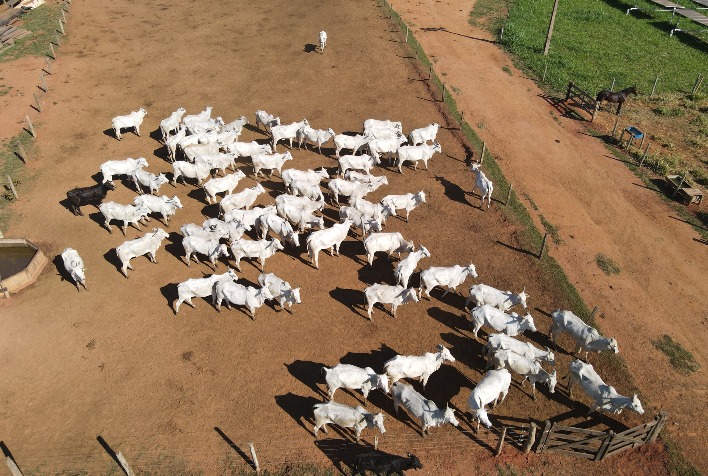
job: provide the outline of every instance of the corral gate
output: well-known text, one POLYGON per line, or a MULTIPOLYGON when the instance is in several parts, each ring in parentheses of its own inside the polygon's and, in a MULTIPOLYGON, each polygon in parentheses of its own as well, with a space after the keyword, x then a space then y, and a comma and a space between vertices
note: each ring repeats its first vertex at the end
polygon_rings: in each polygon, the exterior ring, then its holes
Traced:
POLYGON ((592 95, 579 87, 572 82, 569 82, 568 85, 565 100, 566 104, 571 98, 573 101, 573 105, 591 114, 591 122, 594 121, 599 105, 592 95))

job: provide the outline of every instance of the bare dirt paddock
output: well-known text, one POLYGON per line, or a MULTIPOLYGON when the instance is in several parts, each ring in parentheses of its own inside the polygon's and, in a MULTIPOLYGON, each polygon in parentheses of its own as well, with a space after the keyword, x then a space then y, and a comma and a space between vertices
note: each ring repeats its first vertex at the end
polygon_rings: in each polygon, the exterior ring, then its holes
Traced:
MULTIPOLYGON (((3 441, 26 474, 119 474, 105 447, 122 452, 139 474, 224 474, 247 465, 239 453, 254 441, 262 467, 273 469, 298 460, 327 465, 351 460, 349 437, 334 432, 316 444, 311 432, 311 407, 322 399, 321 367, 342 361, 381 370, 384 361, 396 354, 420 354, 443 342, 458 360, 432 376, 424 393, 437 402, 466 410, 469 393, 481 376, 480 344, 471 338, 461 308, 465 298, 453 294, 400 307, 397 320, 377 308, 373 322, 366 320, 361 290, 373 282, 393 282, 392 265, 381 255, 370 268, 363 262, 363 246, 353 235, 344 242, 340 258, 320 254, 320 271, 309 265, 304 246, 269 259, 266 269, 302 288, 303 303, 290 314, 264 306, 254 321, 238 310, 216 312, 206 300, 195 299, 197 310, 184 306, 176 317, 170 308, 179 282, 211 272, 206 265, 185 266, 181 259, 179 225, 214 216, 218 208, 205 204, 202 192, 189 185, 165 186, 161 193, 178 195, 184 205, 168 229, 171 236, 156 265, 137 257, 128 281, 118 272, 113 248, 126 240, 115 227, 112 235, 102 228, 97 210, 85 207, 86 217, 74 217, 61 203, 68 188, 93 184, 102 161, 145 156, 153 173, 172 170, 155 132, 160 120, 181 105, 193 114, 209 104, 228 121, 261 108, 280 116, 284 123, 307 118, 313 127, 356 132, 369 117, 402 120, 406 131, 433 122, 447 124, 391 25, 373 2, 319 2, 232 4, 212 0, 196 3, 73 2, 68 43, 63 47, 46 101, 53 103, 42 117, 34 189, 16 207, 16 218, 8 235, 26 237, 40 245, 51 258, 70 245, 85 259, 90 292, 78 292, 52 268, 20 296, 1 303, 0 363, 5 377, 0 393, 3 441), (142 107, 149 109, 141 137, 127 132, 119 143, 108 129, 112 117, 142 107), (324 55, 313 52, 318 30, 329 31, 328 47, 324 55)), ((426 191, 429 203, 412 212, 411 224, 390 218, 386 231, 397 231, 432 251, 423 266, 475 263, 481 281, 505 289, 526 289, 539 332, 529 335, 537 344, 548 345, 549 320, 543 313, 567 305, 552 283, 540 273, 532 254, 517 250, 520 225, 507 221, 496 202, 488 212, 477 209, 478 197, 468 194, 472 178, 463 163, 466 153, 454 127, 443 127, 438 137, 443 149, 426 171, 379 169, 391 182, 372 196, 377 200, 387 194, 426 191)), ((393 452, 415 451, 426 467, 419 474, 468 474, 473 466, 483 473, 504 462, 558 475, 581 469, 587 473, 665 473, 665 458, 657 444, 598 465, 560 457, 526 457, 511 449, 496 461, 491 456, 491 435, 472 433, 465 417, 461 427, 433 429, 431 438, 422 439, 410 419, 394 417, 391 399, 374 392, 369 406, 385 412, 387 433, 381 438, 381 449, 393 452)), ((586 407, 568 399, 563 380, 552 396, 541 385, 537 402, 515 383, 505 403, 492 415, 495 423, 541 420, 560 415, 569 423, 579 422, 586 407)), ((293 168, 335 167, 332 148, 326 147, 323 154, 293 150, 293 168)), ((119 181, 108 199, 127 204, 136 194, 119 181)), ((258 201, 266 205, 283 187, 276 177, 261 181, 271 195, 258 201)), ((630 426, 653 417, 649 408, 643 419, 624 412, 615 426, 630 426)), ((622 392, 632 392, 609 368, 602 374, 622 392)), ((259 271, 244 260, 242 277, 255 284, 259 271)), ((240 140, 266 140, 266 136, 249 127, 240 140)), ((559 355, 559 374, 565 376, 569 356, 559 355)), ((341 392, 337 400, 355 405, 355 396, 341 392)), ((329 224, 339 216, 331 206, 324 212, 329 224)), ((127 239, 143 235, 131 227, 127 239)), ((237 189, 254 184, 249 177, 237 189)))

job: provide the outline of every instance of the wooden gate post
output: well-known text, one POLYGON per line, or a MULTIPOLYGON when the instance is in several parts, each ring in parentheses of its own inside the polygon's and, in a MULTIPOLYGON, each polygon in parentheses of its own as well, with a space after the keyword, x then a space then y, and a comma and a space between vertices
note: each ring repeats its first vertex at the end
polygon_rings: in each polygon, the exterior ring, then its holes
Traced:
POLYGON ((505 436, 506 436, 507 428, 506 426, 503 426, 502 429, 496 449, 495 456, 499 456, 501 453, 503 447, 505 436))
POLYGON ((544 429, 541 436, 539 443, 536 448, 535 452, 540 453, 545 450, 546 442, 552 430, 552 425, 550 420, 546 420, 544 429))
POLYGON ((605 439, 598 450, 595 456, 594 461, 599 461, 603 460, 611 443, 614 438, 616 432, 609 430, 605 439))
POLYGON ((33 136, 31 137, 36 137, 35 131, 33 127, 32 123, 28 115, 26 115, 26 121, 28 125, 30 134, 33 136))
POLYGON ((117 454, 116 452, 116 457, 118 460, 122 468, 125 472, 127 476, 135 476, 135 474, 130 467, 126 459, 120 450, 117 454))
POLYGON ((24 163, 27 163, 27 155, 25 150, 21 142, 17 140, 18 152, 20 156, 20 157, 24 163))
POLYGON ((595 306, 588 319, 590 321, 592 321, 598 313, 600 309, 599 306, 595 306))
POLYGON ((663 428, 666 422, 668 414, 663 409, 656 418, 655 416, 656 423, 650 432, 646 441, 652 444, 656 440, 659 434, 663 428))
POLYGON ((8 175, 7 177, 9 186, 11 191, 16 199, 19 199, 19 197, 13 182, 10 176, 8 175))
POLYGON ((252 458, 255 468, 256 472, 260 472, 260 468, 259 464, 255 450, 253 443, 249 442, 248 444, 252 458))
POLYGON ((566 102, 570 99, 573 86, 573 82, 569 82, 568 85, 565 100, 566 102))
POLYGON ((507 197, 505 202, 505 206, 508 206, 510 201, 511 195, 513 188, 513 184, 510 184, 508 191, 507 197))
POLYGON ((15 461, 9 456, 6 457, 6 462, 9 469, 13 476, 23 476, 23 474, 19 467, 17 465, 15 461))
POLYGON ((537 429, 537 425, 533 422, 531 422, 530 425, 528 438, 524 448, 524 454, 528 454, 531 450, 535 441, 535 438, 537 429))
POLYGON ((484 157, 486 150, 486 142, 483 142, 483 146, 481 156, 480 154, 480 159, 479 161, 480 165, 483 163, 484 157))

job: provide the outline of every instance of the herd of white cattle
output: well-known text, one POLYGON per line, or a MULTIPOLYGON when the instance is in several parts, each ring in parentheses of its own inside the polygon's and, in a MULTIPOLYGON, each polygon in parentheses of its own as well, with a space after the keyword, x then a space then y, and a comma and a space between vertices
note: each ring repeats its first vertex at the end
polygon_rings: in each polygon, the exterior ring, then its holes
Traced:
MULTIPOLYGON (((391 304, 393 318, 399 305, 418 302, 436 287, 455 292, 469 278, 479 278, 474 264, 430 267, 421 271, 419 288, 408 287, 411 276, 418 268, 419 261, 432 255, 423 245, 417 248, 399 232, 381 232, 388 218, 405 209, 407 223, 411 211, 427 201, 424 191, 385 196, 378 204, 365 200, 368 193, 388 185, 387 177, 370 175, 384 154, 401 171, 403 162, 423 162, 427 170, 430 157, 442 150, 436 139, 439 126, 434 123, 404 136, 400 122, 368 119, 360 135, 335 134, 332 129, 313 130, 306 119, 282 126, 278 117, 256 110, 256 127, 264 127, 271 143, 237 141, 248 121, 243 116, 227 125, 220 117, 211 119, 211 106, 193 116, 180 107, 159 124, 173 169, 171 181, 164 173, 155 175, 142 169, 148 166, 146 158, 107 161, 100 168, 104 184, 121 175, 131 179, 139 194, 132 204, 105 203, 98 206, 109 232, 111 221, 121 222, 124 236, 128 225, 137 227, 152 214, 158 214, 167 227, 169 218, 183 207, 179 197, 155 196, 164 183, 192 180, 204 191, 207 204, 219 200, 220 218, 210 218, 200 225, 190 223, 180 226, 185 263, 204 255, 215 270, 219 259, 233 258, 239 272, 241 259, 258 259, 260 265, 259 288, 239 284, 236 272, 230 267, 225 273, 187 280, 177 285, 178 298, 172 304, 176 315, 183 301, 195 308, 192 297, 209 298, 217 311, 222 303, 245 307, 251 316, 270 299, 285 308, 301 302, 299 289, 272 273, 264 273, 265 261, 279 251, 301 246, 300 234, 310 231, 304 242, 312 264, 319 269, 319 251, 329 249, 334 256, 353 227, 358 228, 368 264, 373 267, 376 253, 397 253, 400 259, 394 271, 397 285, 373 284, 363 291, 369 320, 377 303, 391 304), (295 139, 300 147, 310 142, 320 147, 333 138, 340 177, 331 179, 325 167, 315 170, 281 169, 293 157, 291 151, 280 154, 275 151, 278 141, 295 139), (233 194, 246 172, 236 169, 235 160, 250 156, 255 180, 263 170, 278 171, 287 192, 278 195, 273 205, 251 207, 266 190, 260 183, 233 194), (348 205, 339 208, 340 221, 327 228, 319 213, 326 207, 322 182, 326 180, 332 204, 339 206, 339 196, 348 197, 348 205), (258 240, 243 239, 245 232, 257 232, 258 240), (351 149, 351 155, 339 155, 343 149, 351 149)), ((537 332, 531 313, 520 315, 510 310, 518 306, 526 310, 528 294, 500 290, 482 283, 470 286, 465 308, 473 304, 469 314, 475 340, 482 327, 493 329, 484 347, 489 369, 468 397, 473 419, 491 428, 486 406, 503 402, 510 388, 512 372, 531 382, 534 400, 536 383, 544 383, 553 394, 557 381, 556 370, 548 371, 542 365, 555 366, 554 353, 515 338, 527 331, 537 332)), ((365 400, 372 389, 392 394, 396 413, 401 405, 419 422, 424 436, 430 428, 458 422, 451 408, 442 409, 400 379, 417 379, 425 386, 430 376, 446 361, 455 362, 449 350, 440 344, 435 352, 417 356, 396 356, 385 363, 383 373, 342 363, 325 370, 330 402, 314 406, 315 435, 329 423, 354 429, 358 441, 363 428, 376 428, 384 434, 383 415, 332 401, 338 388, 361 390, 365 400)), ((604 382, 591 365, 577 359, 570 364, 569 389, 577 382, 593 401, 592 409, 618 413, 625 407, 644 413, 637 396, 625 397, 604 382)), ((553 311, 551 333, 554 343, 565 333, 574 341, 576 352, 618 351, 617 340, 605 337, 568 310, 553 311)), ((132 258, 145 255, 156 264, 156 253, 169 233, 158 227, 115 248, 126 279, 132 258)), ((61 254, 65 268, 77 286, 86 286, 83 261, 75 250, 69 247, 61 254)), ((112 119, 116 137, 121 139, 121 129, 134 128, 137 135, 147 111, 141 110, 112 119)), ((471 165, 475 185, 490 204, 493 186, 476 163, 471 165)))

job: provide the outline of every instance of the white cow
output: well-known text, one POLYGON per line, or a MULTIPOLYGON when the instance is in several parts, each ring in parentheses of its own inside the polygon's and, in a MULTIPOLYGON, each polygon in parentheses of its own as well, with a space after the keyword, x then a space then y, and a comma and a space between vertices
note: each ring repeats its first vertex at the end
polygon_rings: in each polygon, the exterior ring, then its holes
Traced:
POLYGON ((181 225, 180 232, 184 237, 189 236, 198 236, 206 239, 219 240, 228 237, 228 233, 227 229, 219 224, 211 224, 208 226, 200 226, 192 223, 181 225))
POLYGON ((335 134, 331 127, 326 130, 315 130, 308 126, 298 129, 296 136, 298 143, 298 148, 300 148, 304 142, 307 151, 307 141, 317 144, 320 155, 321 153, 321 146, 330 140, 335 134))
POLYGON ((170 161, 172 162, 176 159, 177 149, 180 143, 186 136, 187 131, 184 125, 180 124, 178 127, 178 132, 174 135, 169 137, 165 140, 165 144, 167 148, 170 161))
POLYGON ((314 418, 315 422, 314 431, 315 438, 317 438, 318 430, 323 429, 327 434, 327 424, 335 424, 344 428, 353 428, 356 436, 357 444, 360 440, 360 435, 364 428, 377 428, 381 434, 385 433, 383 413, 374 414, 369 412, 359 405, 356 408, 334 402, 328 402, 314 405, 314 418))
POLYGON ((459 265, 455 265, 451 267, 431 267, 421 272, 420 277, 420 293, 421 299, 423 290, 425 290, 427 298, 431 297, 429 292, 437 286, 446 287, 443 297, 451 290, 456 291, 456 288, 463 283, 470 276, 474 278, 478 277, 474 264, 470 263, 470 265, 463 267, 459 265))
POLYGON ((162 172, 157 176, 147 171, 140 169, 136 169, 131 176, 132 180, 135 185, 137 191, 142 194, 143 192, 143 187, 147 187, 152 194, 158 193, 161 186, 169 182, 166 176, 162 172))
POLYGON ((195 309, 195 305, 191 302, 193 297, 200 297, 202 298, 211 297, 213 288, 217 282, 225 280, 235 282, 238 278, 235 272, 230 267, 227 272, 219 275, 213 273, 211 276, 203 278, 189 279, 177 285, 178 297, 173 304, 174 313, 177 314, 181 303, 185 302, 195 309))
POLYGON ((476 340, 478 331, 486 324, 498 331, 510 336, 516 336, 527 330, 534 332, 537 330, 530 312, 522 317, 515 313, 507 314, 490 305, 485 305, 473 308, 470 314, 473 328, 473 334, 476 340))
POLYGON ((64 267, 74 281, 78 292, 80 290, 79 285, 80 283, 87 291, 86 283, 84 262, 75 249, 68 247, 61 254, 64 267))
POLYGON ((185 258, 187 266, 191 266, 191 257, 194 256, 196 262, 198 262, 197 254, 201 254, 206 255, 214 270, 218 265, 217 259, 223 256, 227 257, 229 256, 228 249, 225 244, 220 244, 218 239, 210 238, 206 238, 199 236, 187 236, 181 241, 185 252, 185 258))
POLYGON ((340 134, 334 136, 335 152, 336 157, 339 158, 341 150, 346 149, 351 149, 353 155, 371 140, 374 138, 368 134, 351 136, 340 134))
POLYGON ((325 374, 325 378, 327 385, 329 399, 331 402, 337 389, 342 388, 353 390, 361 390, 364 398, 366 401, 371 390, 376 389, 382 390, 385 394, 389 394, 389 381, 388 376, 384 374, 378 375, 370 367, 362 368, 353 365, 341 363, 331 368, 324 367, 322 370, 325 374))
POLYGON ((555 369, 550 373, 544 370, 539 362, 531 358, 518 354, 514 351, 501 349, 494 352, 493 356, 490 360, 490 365, 496 369, 506 368, 511 371, 523 376, 522 386, 528 379, 532 386, 532 395, 534 400, 536 399, 535 388, 536 383, 546 383, 550 393, 554 393, 557 380, 557 375, 555 369))
POLYGON ((265 260, 274 255, 277 251, 285 249, 278 239, 269 240, 265 239, 255 241, 242 239, 234 241, 231 245, 231 252, 236 262, 236 268, 241 272, 240 263, 241 258, 257 258, 263 272, 264 268, 265 260))
POLYGON ((206 154, 195 156, 195 165, 199 166, 202 164, 210 170, 215 170, 219 172, 225 177, 226 169, 230 167, 233 170, 235 170, 235 155, 228 153, 222 153, 218 152, 213 154, 206 154))
POLYGON ((330 191, 332 204, 333 203, 339 204, 338 196, 342 195, 347 197, 362 198, 367 194, 373 190, 373 185, 370 183, 365 183, 353 182, 339 178, 329 180, 327 186, 330 191))
POLYGON ((520 304, 525 310, 528 306, 526 301, 529 296, 525 293, 525 289, 520 293, 514 293, 510 291, 501 291, 491 286, 483 284, 477 284, 470 287, 469 291, 469 295, 465 303, 465 308, 473 301, 477 307, 487 304, 495 307, 500 310, 507 311, 520 304))
POLYGON ((355 228, 357 227, 361 228, 361 234, 364 238, 368 232, 380 232, 382 229, 382 224, 378 221, 355 208, 347 206, 340 207, 339 215, 341 220, 350 220, 355 228))
POLYGON ((292 140, 296 138, 298 130, 303 127, 309 126, 309 122, 305 119, 301 121, 285 125, 279 125, 271 127, 272 143, 273 151, 276 151, 277 142, 283 139, 288 139, 289 141, 290 148, 292 148, 292 140))
POLYGON ((319 269, 318 262, 318 255, 320 250, 329 248, 331 256, 335 254, 339 255, 339 248, 346 237, 351 224, 351 220, 345 220, 343 223, 335 224, 330 228, 312 232, 308 237, 306 242, 309 256, 316 268, 319 269))
POLYGON ((238 168, 235 173, 227 175, 224 177, 213 178, 204 185, 204 189, 207 201, 210 205, 212 202, 216 203, 217 201, 216 194, 224 192, 231 194, 238 184, 238 182, 247 175, 238 168))
POLYGON ((186 178, 194 179, 199 184, 210 175, 210 169, 209 165, 202 162, 192 164, 185 161, 176 161, 172 163, 173 169, 172 185, 175 185, 181 176, 186 185, 186 178))
POLYGON ((493 191, 493 185, 492 181, 488 179, 481 169, 481 163, 473 163, 471 166, 471 170, 475 175, 475 184, 472 190, 476 189, 480 190, 481 197, 481 201, 480 208, 482 208, 485 197, 488 199, 488 209, 491 203, 491 198, 493 191))
POLYGON ((167 143, 167 140, 170 136, 170 132, 178 128, 181 122, 182 117, 186 113, 186 109, 183 107, 179 107, 176 111, 172 112, 168 118, 164 119, 160 122, 160 130, 162 134, 163 138, 163 142, 167 143))
POLYGON ((420 191, 415 194, 409 193, 402 195, 390 195, 386 196, 381 200, 381 204, 389 208, 394 216, 398 216, 395 214, 396 209, 406 209, 406 221, 408 221, 410 212, 422 203, 426 203, 426 196, 424 191, 420 191))
POLYGON ((110 225, 111 220, 123 221, 123 226, 121 229, 124 235, 126 234, 127 226, 131 223, 136 229, 140 230, 139 223, 151 212, 146 206, 125 205, 119 204, 115 202, 108 202, 100 205, 99 209, 105 219, 104 226, 112 233, 110 225))
POLYGON ((282 242, 285 242, 296 248, 300 245, 298 233, 295 232, 289 222, 275 213, 268 213, 260 216, 257 221, 256 224, 260 231, 259 235, 261 239, 265 239, 270 231, 282 242))
POLYGON ((249 209, 261 194, 265 193, 265 189, 261 184, 257 184, 256 186, 242 190, 242 191, 235 194, 226 195, 219 203, 222 214, 234 209, 249 209))
POLYGON ((223 216, 224 221, 229 222, 238 221, 249 228, 254 226, 258 218, 265 213, 273 212, 277 209, 272 204, 265 207, 255 207, 249 210, 234 209, 224 213, 223 216))
POLYGON ((103 178, 103 183, 112 182, 112 177, 115 175, 127 175, 131 176, 135 171, 148 166, 148 163, 145 158, 141 157, 137 159, 129 158, 122 160, 110 160, 103 163, 100 168, 103 178))
POLYGON ((255 124, 260 131, 260 125, 263 124, 264 128, 269 132, 272 127, 276 125, 280 125, 280 118, 267 113, 266 111, 260 110, 255 111, 255 124))
POLYGON ((373 265, 374 253, 382 251, 390 255, 391 253, 396 252, 400 258, 400 252, 410 252, 414 251, 414 245, 412 241, 405 241, 400 232, 385 233, 380 232, 371 234, 363 240, 363 243, 367 254, 367 258, 369 265, 373 265))
POLYGON ((264 305, 266 300, 273 299, 272 295, 267 288, 261 288, 247 287, 229 280, 218 281, 213 287, 212 292, 212 303, 220 313, 221 302, 225 300, 227 308, 230 309, 231 305, 245 306, 249 311, 252 319, 255 319, 255 313, 256 309, 264 305))
POLYGON ((266 287, 273 296, 273 299, 278 302, 284 310, 286 303, 289 309, 291 309, 293 304, 301 304, 300 287, 294 288, 288 282, 283 280, 272 273, 267 274, 260 274, 258 280, 261 287, 266 287))
POLYGON ((572 388, 574 384, 579 383, 581 387, 594 401, 589 413, 596 410, 617 414, 621 413, 622 409, 628 407, 641 415, 644 411, 636 393, 630 398, 619 394, 614 387, 607 385, 597 373, 591 364, 582 362, 581 360, 575 360, 570 363, 569 368, 569 376, 568 388, 569 394, 572 399, 572 388))
POLYGON ((378 203, 373 203, 366 200, 364 198, 356 197, 355 201, 351 201, 352 206, 366 215, 383 224, 388 216, 393 216, 393 211, 388 206, 378 203))
MULTIPOLYGON (((378 161, 380 160, 382 154, 385 154, 389 160, 389 165, 391 162, 391 154, 395 153, 407 140, 402 134, 398 133, 394 137, 376 138, 368 143, 368 149, 370 154, 378 161)), ((399 170, 400 172, 400 165, 399 170)))
POLYGON ((373 190, 377 190, 379 188, 384 185, 388 185, 388 180, 386 176, 375 176, 367 174, 363 174, 354 170, 348 170, 344 175, 345 179, 352 182, 357 182, 371 184, 374 186, 373 190))
POLYGON ((409 143, 414 146, 421 144, 427 143, 428 141, 435 142, 439 127, 439 124, 435 123, 434 123, 422 128, 412 130, 409 134, 409 143))
POLYGON ((421 160, 424 164, 427 171, 428 169, 428 161, 431 159, 435 152, 442 153, 441 145, 435 141, 432 146, 426 144, 411 146, 404 146, 400 147, 396 150, 397 156, 397 166, 400 173, 402 174, 402 166, 405 161, 413 162, 414 166, 414 170, 417 170, 417 163, 421 160))
POLYGON ((319 170, 315 170, 309 169, 305 171, 294 169, 286 169, 282 171, 281 176, 287 189, 293 181, 304 181, 315 185, 319 185, 323 179, 329 178, 328 172, 323 168, 319 170))
POLYGON ((189 115, 184 116, 183 120, 183 124, 187 127, 193 124, 205 121, 211 118, 212 108, 211 106, 207 106, 204 111, 197 114, 189 115))
POLYGON ((435 353, 426 352, 423 356, 406 356, 398 355, 384 363, 385 370, 390 379, 392 384, 403 378, 419 379, 424 388, 431 374, 438 370, 445 361, 455 362, 455 358, 451 354, 447 348, 442 345, 437 345, 435 353))
POLYGON ((252 159, 254 171, 254 175, 256 178, 263 168, 264 169, 270 170, 271 177, 274 170, 277 170, 280 175, 282 168, 286 161, 294 160, 289 150, 284 153, 262 154, 261 153, 253 154, 252 159))
POLYGON ((324 203, 324 196, 322 192, 319 184, 313 184, 307 181, 299 180, 295 180, 290 183, 290 191, 293 195, 297 195, 309 198, 311 200, 316 201, 320 201, 324 203))
MULTIPOLYGON (((277 204, 277 212, 279 215, 298 227, 298 232, 302 233, 307 229, 313 229, 316 227, 321 230, 324 229, 324 219, 315 215, 305 206, 285 202, 283 203, 277 204)), ((318 202, 314 202, 304 197, 295 197, 298 198, 302 198, 311 203, 315 207, 319 206, 318 202)))
POLYGON ((375 284, 366 288, 364 292, 369 320, 372 320, 372 312, 376 303, 388 304, 392 304, 392 316, 396 318, 396 310, 399 305, 411 302, 418 302, 419 299, 415 290, 411 288, 406 288, 399 285, 394 286, 383 284, 375 284))
POLYGON ((245 231, 249 231, 252 229, 252 225, 245 224, 237 220, 229 221, 223 221, 216 218, 208 219, 203 222, 202 227, 205 230, 209 230, 218 229, 223 230, 223 237, 231 241, 241 239, 245 231))
POLYGON ((215 142, 208 142, 206 143, 201 143, 189 145, 183 148, 183 151, 186 158, 190 163, 195 163, 196 158, 200 156, 207 155, 211 155, 219 153, 221 147, 215 142))
POLYGON ((555 363, 554 353, 548 348, 545 350, 539 349, 529 342, 524 342, 512 337, 500 333, 498 334, 490 334, 487 342, 484 348, 484 354, 489 358, 498 350, 509 350, 526 357, 541 362, 547 362, 554 367, 555 363))
POLYGON ((324 31, 320 31, 319 34, 319 45, 320 51, 322 54, 326 45, 327 37, 327 33, 324 31))
POLYGON ((429 428, 436 427, 449 423, 457 427, 459 423, 454 414, 454 410, 448 406, 443 410, 438 408, 434 401, 425 398, 410 385, 402 382, 397 382, 392 385, 391 393, 393 397, 395 414, 398 414, 399 407, 403 406, 419 423, 424 437, 429 434, 429 428))
POLYGON ((421 245, 417 251, 412 252, 404 259, 399 262, 395 269, 394 274, 396 281, 404 287, 408 287, 408 284, 410 277, 415 271, 417 269, 418 263, 421 259, 430 257, 431 255, 429 251, 425 247, 421 245))
POLYGON ((586 354, 586 359, 589 352, 613 351, 614 353, 618 353, 618 344, 615 338, 608 338, 604 337, 594 328, 588 325, 572 312, 558 309, 551 314, 553 321, 551 329, 551 333, 554 344, 557 346, 558 337, 563 333, 567 333, 570 338, 574 340, 576 347, 575 354, 583 350, 586 354))
MULTIPOLYGON (((287 205, 302 208, 309 212, 313 212, 323 209, 325 205, 324 201, 315 201, 303 196, 299 196, 287 194, 282 194, 277 196, 275 200, 277 209, 280 210, 280 208, 287 205)), ((279 211, 278 213, 285 218, 287 218, 279 211)))
POLYGON ((217 118, 212 118, 202 121, 194 122, 187 126, 188 132, 191 134, 214 133, 220 132, 225 124, 222 117, 215 117, 217 118))
POLYGON ((223 125, 222 130, 226 132, 232 132, 236 133, 236 137, 242 133, 243 127, 249 122, 245 116, 241 116, 235 120, 223 125))
POLYGON ((177 196, 170 198, 165 195, 159 197, 152 195, 140 195, 134 198, 134 204, 137 206, 143 206, 149 209, 151 213, 156 213, 161 215, 163 223, 167 226, 169 221, 169 218, 175 214, 177 209, 182 209, 183 206, 180 200, 177 196))
POLYGON ((233 142, 226 147, 227 151, 235 155, 236 158, 241 157, 250 157, 256 154, 268 154, 272 153, 272 148, 270 144, 260 144, 255 141, 249 142, 233 142))
POLYGON ((492 424, 489 420, 485 406, 486 405, 493 402, 492 408, 496 407, 500 395, 502 400, 498 403, 503 403, 508 393, 511 382, 511 375, 507 369, 500 369, 498 370, 489 370, 479 382, 472 391, 468 400, 468 404, 473 414, 473 418, 478 421, 477 428, 478 430, 480 420, 487 428, 492 428, 492 424))
POLYGON ((402 126, 401 122, 386 120, 368 119, 364 121, 363 126, 365 132, 372 129, 389 129, 397 131, 402 133, 402 126))
POLYGON ((148 112, 144 108, 140 108, 138 111, 134 111, 127 115, 121 116, 117 116, 112 119, 112 126, 114 130, 116 138, 120 140, 122 138, 121 133, 121 129, 134 128, 137 135, 140 136, 140 132, 139 128, 148 112))
POLYGON ((349 169, 362 170, 368 174, 373 167, 380 164, 380 162, 378 158, 368 155, 363 155, 359 156, 353 155, 345 155, 338 158, 339 168, 339 174, 343 176, 349 169))
POLYGON ((153 263, 157 263, 156 254, 161 245, 163 240, 169 236, 167 232, 160 228, 153 228, 152 231, 147 233, 142 237, 126 241, 116 248, 116 253, 122 264, 121 270, 125 277, 128 278, 127 269, 133 269, 130 263, 132 258, 147 254, 153 263))

